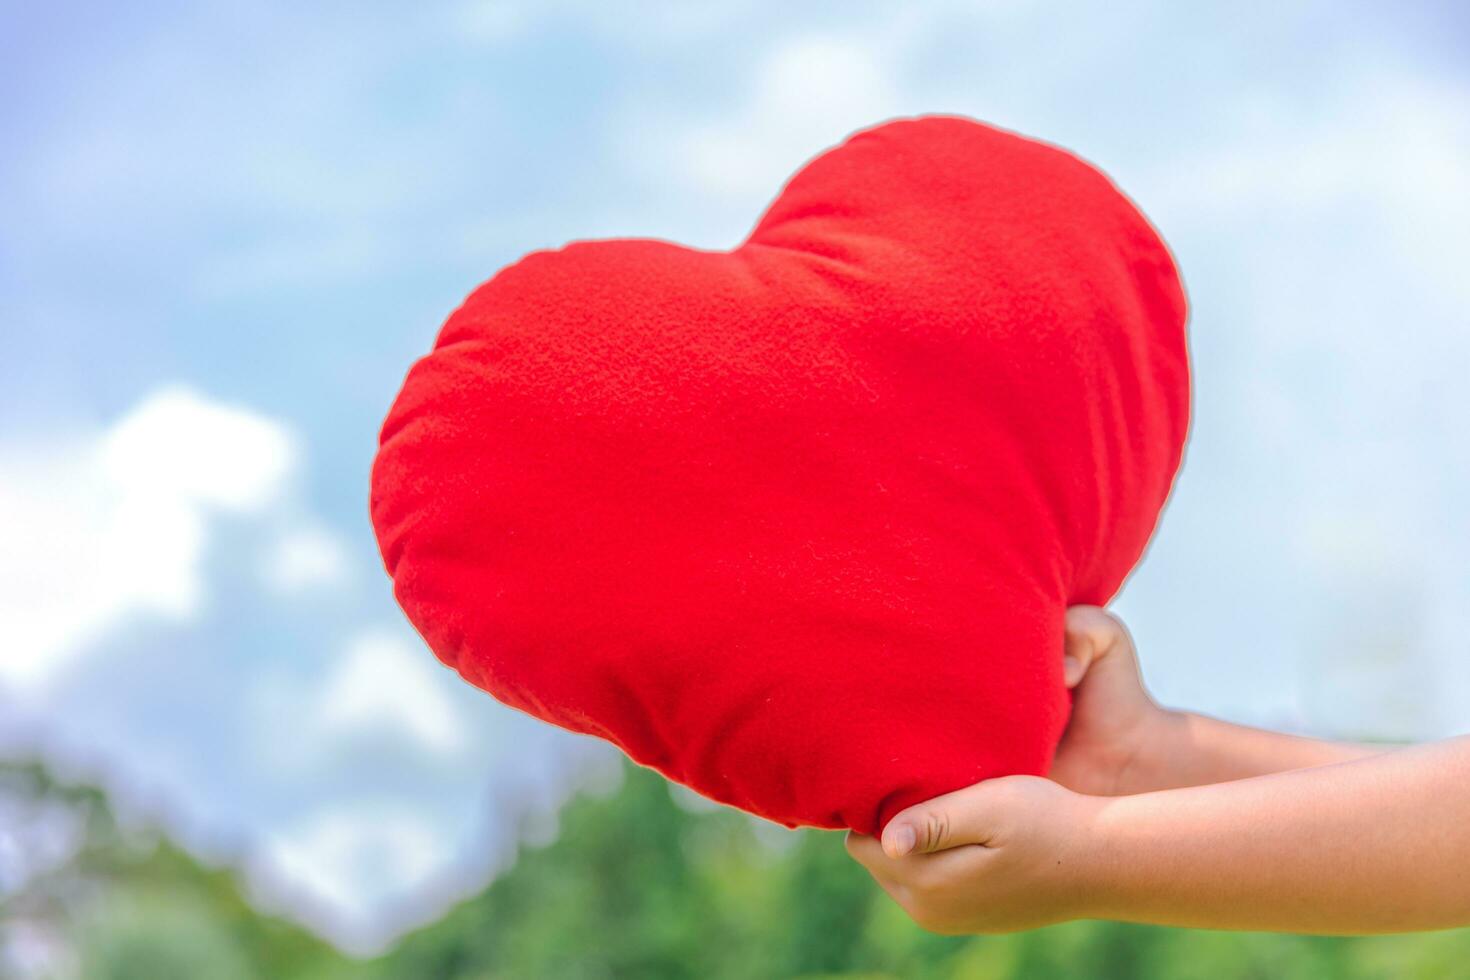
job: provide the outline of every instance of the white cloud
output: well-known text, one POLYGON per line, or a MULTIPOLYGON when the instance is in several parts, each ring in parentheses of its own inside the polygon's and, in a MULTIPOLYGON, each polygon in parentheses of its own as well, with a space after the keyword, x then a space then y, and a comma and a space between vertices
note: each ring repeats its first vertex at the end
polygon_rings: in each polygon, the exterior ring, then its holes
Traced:
POLYGON ((268 587, 281 594, 296 594, 304 590, 341 585, 350 577, 351 567, 347 550, 340 538, 325 527, 317 525, 305 525, 291 528, 276 540, 264 559, 261 570, 263 580, 268 587))
POLYGON ((1470 281, 1463 273, 1463 257, 1470 243, 1470 123, 1463 110, 1467 92, 1464 86, 1394 71, 1358 78, 1329 111, 1273 104, 1251 111, 1245 130, 1235 141, 1211 147, 1194 159, 1172 159, 1148 200, 1161 217, 1258 225, 1264 214, 1279 222, 1284 214, 1300 222, 1320 216, 1353 216, 1374 218, 1393 236, 1395 249, 1411 257, 1414 267, 1460 302, 1470 301, 1470 281))
POLYGON ((258 510, 276 495, 295 458, 293 439, 281 424, 248 411, 208 400, 186 388, 174 387, 154 392, 103 435, 98 458, 109 483, 127 495, 215 505, 233 511, 258 510))
POLYGON ((664 124, 666 145, 653 153, 641 141, 625 146, 630 161, 641 167, 657 166, 660 174, 687 181, 704 190, 741 197, 771 197, 798 165, 851 133, 897 112, 899 100, 891 79, 891 48, 864 38, 820 35, 785 39, 773 46, 757 67, 744 105, 734 114, 707 114, 699 121, 678 125, 664 124))
POLYGON ((384 729, 410 738, 434 753, 451 753, 462 749, 464 726, 443 685, 459 682, 446 670, 439 668, 429 651, 411 646, 394 633, 381 630, 365 632, 352 641, 345 657, 323 683, 315 713, 325 734, 339 736, 384 729))
POLYGON ((1393 74, 1361 79, 1336 112, 1276 105, 1248 110, 1248 122, 1236 142, 1213 146, 1195 161, 1170 161, 1176 177, 1168 186, 1172 197, 1219 215, 1235 214, 1241 205, 1285 207, 1301 210, 1340 204, 1346 197, 1361 196, 1414 206, 1449 204, 1458 210, 1470 202, 1462 168, 1470 125, 1463 117, 1460 91, 1421 77, 1393 74))
POLYGON ((343 944, 360 952, 371 952, 370 941, 383 935, 374 920, 394 898, 426 887, 452 863, 454 844, 449 835, 433 825, 422 810, 390 805, 368 805, 346 802, 321 808, 298 823, 266 834, 263 856, 273 871, 309 895, 330 914, 330 921, 318 923, 343 944))
POLYGON ((1449 542, 1462 539, 1470 447, 1457 426, 1470 407, 1454 368, 1470 358, 1464 315, 1470 284, 1463 270, 1470 247, 1470 121, 1464 113, 1465 81, 1382 60, 1344 64, 1344 77, 1295 91, 1221 92, 1211 137, 1190 151, 1161 155, 1152 176, 1135 189, 1179 252, 1193 299, 1197 421, 1183 480, 1153 555, 1176 581, 1138 579, 1156 598, 1139 612, 1141 631, 1162 622, 1157 648, 1178 652, 1154 662, 1179 685, 1168 698, 1245 720, 1270 723, 1261 711, 1289 695, 1304 726, 1324 734, 1435 737, 1467 717, 1466 667, 1449 662, 1446 622, 1462 618, 1470 575, 1449 542), (1230 642, 1197 638, 1199 613, 1178 613, 1180 571, 1210 590, 1194 603, 1203 610, 1229 602, 1250 611, 1230 642))
POLYGON ((0 537, 7 551, 0 567, 0 622, 5 623, 5 642, 0 648, 0 683, 27 690, 42 687, 102 631, 133 613, 184 620, 196 614, 205 598, 200 565, 207 542, 209 516, 213 511, 258 512, 278 500, 296 459, 295 438, 282 424, 237 407, 216 403, 186 388, 172 387, 154 392, 110 427, 47 440, 0 443, 0 537))

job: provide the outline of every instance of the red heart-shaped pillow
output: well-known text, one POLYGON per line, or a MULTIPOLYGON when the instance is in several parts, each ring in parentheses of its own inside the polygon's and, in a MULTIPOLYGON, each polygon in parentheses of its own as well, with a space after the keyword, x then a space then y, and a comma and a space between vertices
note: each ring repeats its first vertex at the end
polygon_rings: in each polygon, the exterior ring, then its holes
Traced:
POLYGON ((446 323, 432 352, 414 365, 385 423, 372 478, 372 517, 399 602, 440 659, 504 702, 568 729, 597 735, 698 792, 781 822, 877 832, 902 807, 998 774, 1046 772, 1070 709, 1061 674, 1063 615, 1068 604, 1107 602, 1144 552, 1183 454, 1189 407, 1184 295, 1168 250, 1138 210, 1100 172, 1060 149, 954 115, 891 121, 856 133, 793 176, 744 243, 729 251, 698 250, 653 239, 579 241, 526 255, 477 289, 446 323))

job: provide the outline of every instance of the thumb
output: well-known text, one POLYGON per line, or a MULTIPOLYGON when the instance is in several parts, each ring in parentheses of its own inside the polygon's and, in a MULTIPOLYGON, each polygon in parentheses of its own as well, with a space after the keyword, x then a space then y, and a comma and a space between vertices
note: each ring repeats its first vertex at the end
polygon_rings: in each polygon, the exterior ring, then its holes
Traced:
POLYGON ((1131 646, 1126 630, 1118 619, 1103 608, 1092 606, 1081 605, 1068 608, 1065 615, 1064 682, 1068 688, 1076 688, 1091 669, 1116 669, 1120 661, 1128 658, 1106 655, 1124 651, 1131 646))
POLYGON ((993 837, 1002 794, 998 785, 1005 779, 986 781, 905 809, 891 819, 882 832, 881 841, 884 852, 891 858, 899 858, 911 854, 926 854, 966 844, 987 844, 993 837))

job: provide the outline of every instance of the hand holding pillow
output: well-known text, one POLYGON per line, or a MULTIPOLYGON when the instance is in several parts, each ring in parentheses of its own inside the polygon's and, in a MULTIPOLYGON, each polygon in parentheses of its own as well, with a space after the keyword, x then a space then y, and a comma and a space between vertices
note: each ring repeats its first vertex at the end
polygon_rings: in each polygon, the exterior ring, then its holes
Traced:
POLYGON ((399 602, 440 659, 504 702, 571 730, 594 734, 703 794, 787 824, 850 828, 872 835, 904 807, 998 775, 1046 773, 1069 713, 1061 656, 1066 607, 1107 602, 1143 553, 1180 463, 1189 414, 1184 294, 1166 247, 1136 208, 1096 169, 1060 149, 953 115, 891 121, 859 132, 798 171, 738 248, 710 252, 650 239, 584 241, 532 253, 498 272, 449 317, 432 352, 414 365, 385 423, 372 483, 372 517, 399 602))

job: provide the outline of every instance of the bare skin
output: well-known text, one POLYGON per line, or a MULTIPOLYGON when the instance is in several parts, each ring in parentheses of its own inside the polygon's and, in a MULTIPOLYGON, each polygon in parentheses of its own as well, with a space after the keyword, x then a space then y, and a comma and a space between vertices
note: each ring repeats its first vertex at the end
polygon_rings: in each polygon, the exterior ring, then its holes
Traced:
POLYGON ((1132 641, 1117 619, 1094 607, 1078 607, 1068 613, 1065 676, 1075 691, 1074 716, 1049 779, 1020 776, 990 780, 910 808, 890 820, 881 840, 850 833, 847 848, 922 927, 945 933, 1006 932, 1077 918, 1099 918, 1193 927, 1351 935, 1470 926, 1470 737, 1398 749, 1330 742, 1265 731, 1158 707, 1142 685, 1132 641))
POLYGON ((1121 795, 1207 784, 1356 759, 1386 751, 1386 747, 1334 742, 1251 728, 1200 715, 1161 708, 1144 688, 1133 640, 1120 620, 1099 607, 1077 606, 1067 611, 1064 668, 1066 683, 1074 692, 1073 716, 1055 758, 1050 778, 1076 791, 1093 795, 1121 795))

